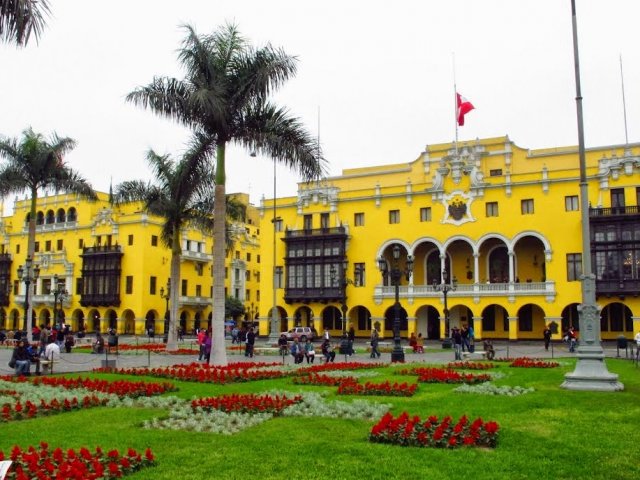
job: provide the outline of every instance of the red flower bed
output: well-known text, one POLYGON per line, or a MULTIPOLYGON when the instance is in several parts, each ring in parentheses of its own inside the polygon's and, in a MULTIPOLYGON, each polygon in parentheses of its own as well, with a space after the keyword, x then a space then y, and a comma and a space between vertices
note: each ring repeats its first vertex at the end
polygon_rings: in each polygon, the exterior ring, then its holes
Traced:
POLYGON ((34 403, 28 400, 23 403, 18 400, 13 404, 4 404, 0 412, 0 422, 5 422, 35 417, 36 416, 75 410, 97 406, 105 405, 108 401, 107 399, 100 399, 94 395, 86 396, 79 400, 75 396, 72 400, 66 399, 62 402, 56 399, 47 402, 43 399, 38 403, 34 403))
POLYGON ((168 382, 157 383, 135 382, 125 380, 111 381, 91 379, 87 378, 37 377, 32 380, 33 385, 42 385, 66 388, 67 390, 81 388, 104 393, 115 394, 121 397, 129 397, 136 398, 142 396, 153 396, 162 394, 168 391, 176 391, 177 389, 174 385, 168 382))
POLYGON ((475 384, 485 382, 491 380, 491 376, 487 374, 467 374, 458 372, 451 369, 417 367, 409 370, 402 370, 398 373, 405 374, 413 374, 418 375, 418 381, 428 383, 458 383, 475 384))
POLYGON ((328 363, 320 364, 309 367, 301 368, 298 370, 298 374, 304 374, 308 373, 317 372, 337 370, 350 370, 365 369, 378 368, 381 366, 375 363, 353 362, 337 362, 333 363, 332 362, 328 363))
POLYGON ((358 383, 355 379, 348 377, 340 382, 337 393, 344 395, 369 395, 392 396, 402 396, 406 397, 413 396, 417 388, 417 384, 398 383, 396 382, 392 384, 388 381, 380 383, 375 383, 367 382, 363 384, 358 383))
POLYGON ((217 397, 203 398, 193 400, 191 404, 193 410, 200 408, 206 411, 219 410, 226 412, 257 413, 271 413, 277 416, 284 408, 302 401, 302 396, 298 395, 293 398, 289 398, 285 395, 281 396, 246 394, 232 394, 217 397))
POLYGON ((121 374, 167 378, 184 381, 192 381, 202 383, 212 383, 221 384, 252 381, 285 377, 285 373, 278 371, 264 370, 256 369, 256 366, 267 366, 270 364, 256 364, 247 362, 228 365, 225 367, 221 367, 195 363, 153 368, 136 368, 120 369, 104 368, 94 369, 93 372, 106 373, 117 373, 121 374))
POLYGON ((9 460, 13 462, 6 476, 6 480, 103 480, 119 478, 125 475, 139 470, 144 467, 155 465, 155 459, 150 449, 141 454, 130 448, 122 455, 116 450, 111 450, 105 454, 101 448, 97 446, 94 453, 83 447, 76 451, 72 449, 65 451, 59 448, 50 451, 47 444, 43 442, 38 449, 30 445, 25 451, 15 445, 8 456, 0 450, 0 461, 9 460))
POLYGON ((523 357, 521 358, 517 358, 511 362, 510 367, 530 368, 551 368, 558 367, 560 363, 554 362, 544 361, 537 359, 523 357))
POLYGON ((292 379, 292 383, 297 384, 309 385, 328 386, 335 386, 348 379, 356 381, 354 377, 332 377, 327 375, 314 373, 307 373, 309 374, 294 376, 292 379))
POLYGON ((454 369, 482 370, 486 370, 491 369, 496 367, 493 363, 487 363, 464 361, 458 361, 456 362, 451 362, 447 364, 447 368, 454 369))
POLYGON ((496 422, 486 422, 479 418, 470 423, 466 416, 461 417, 456 424, 452 424, 452 418, 448 416, 439 421, 436 416, 430 416, 426 421, 422 421, 418 416, 411 417, 405 412, 395 419, 391 413, 386 413, 372 429, 369 435, 369 441, 377 443, 386 443, 405 446, 455 448, 463 446, 488 447, 495 447, 497 443, 497 436, 499 427, 496 422))

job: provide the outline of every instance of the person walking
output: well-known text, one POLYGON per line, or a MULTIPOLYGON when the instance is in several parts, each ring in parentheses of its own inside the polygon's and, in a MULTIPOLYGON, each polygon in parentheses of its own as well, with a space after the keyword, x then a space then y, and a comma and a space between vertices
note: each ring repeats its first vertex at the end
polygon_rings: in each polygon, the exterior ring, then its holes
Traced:
POLYGON ((206 333, 206 329, 200 329, 197 335, 197 343, 199 346, 199 354, 198 361, 202 360, 205 354, 204 349, 205 351, 204 342, 206 333))
POLYGON ((548 351, 551 339, 551 337, 552 333, 550 328, 547 324, 543 332, 544 346, 545 350, 548 351))
POLYGON ((378 352, 379 336, 378 331, 374 328, 373 327, 371 334, 371 338, 370 342, 371 348, 371 353, 370 358, 380 358, 381 355, 379 351, 378 352))
POLYGON ((462 360, 462 345, 463 343, 461 331, 457 327, 453 327, 451 336, 453 341, 455 360, 462 360))
POLYGON ((354 349, 355 335, 355 330, 352 324, 348 332, 348 340, 349 356, 351 356, 355 353, 354 349))
POLYGON ((210 334, 208 330, 205 330, 204 333, 203 346, 204 358, 207 364, 210 363, 210 358, 212 347, 212 339, 210 334))
POLYGON ((249 330, 246 335, 245 345, 245 356, 253 359, 254 353, 255 335, 253 327, 250 327, 249 330))

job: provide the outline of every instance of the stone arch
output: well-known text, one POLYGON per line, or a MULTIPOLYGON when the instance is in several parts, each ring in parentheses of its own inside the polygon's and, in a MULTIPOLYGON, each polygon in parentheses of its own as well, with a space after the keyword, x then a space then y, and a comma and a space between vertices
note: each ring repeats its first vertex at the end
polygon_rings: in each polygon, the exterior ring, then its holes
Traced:
POLYGON ((313 326, 313 313, 311 309, 307 306, 302 306, 295 310, 293 317, 294 321, 293 327, 300 326, 306 326, 310 327, 313 326))
POLYGON ((490 233, 484 235, 478 239, 476 246, 476 255, 480 252, 482 246, 488 241, 496 241, 496 243, 502 243, 508 247, 510 244, 510 240, 505 236, 501 234, 495 233, 490 233))
POLYGON ((154 310, 148 310, 145 316, 145 333, 150 336, 155 335, 157 328, 156 322, 158 318, 157 312, 154 310))
POLYGON ((329 305, 323 309, 321 313, 322 325, 322 331, 336 332, 337 331, 342 332, 343 328, 343 321, 342 314, 339 308, 333 305, 329 305))
MULTIPOLYGON (((385 310, 384 317, 383 331, 385 338, 387 335, 387 331, 390 336, 393 336, 393 330, 395 318, 395 305, 391 305, 390 307, 385 310)), ((406 310, 400 304, 399 315, 399 330, 401 336, 407 336, 408 326, 408 315, 406 310)))
POLYGON ((367 307, 361 305, 357 305, 351 309, 350 321, 352 325, 353 324, 357 334, 363 332, 368 335, 372 328, 371 319, 371 313, 367 307))
POLYGON ((117 314, 114 309, 108 309, 105 313, 105 319, 106 317, 108 323, 107 327, 110 331, 112 329, 115 330, 117 334, 118 333, 117 314))
MULTIPOLYGON (((195 315, 194 316, 194 324, 193 329, 197 330, 201 328, 201 324, 203 315, 203 311, 196 311, 195 315)), ((183 330, 183 331, 187 331, 185 326, 180 325, 183 330)))
POLYGON ((514 236, 510 243, 508 241, 508 246, 511 252, 514 250, 514 246, 524 237, 531 236, 536 238, 541 241, 544 247, 545 253, 548 257, 547 260, 551 260, 551 252, 552 252, 550 244, 544 235, 538 232, 534 231, 523 231, 514 236))
MULTIPOLYGON (((180 327, 184 329, 184 331, 188 331, 188 329, 191 325, 190 326, 191 321, 191 317, 189 312, 185 310, 183 310, 180 314, 179 319, 179 323, 180 327)), ((196 327, 191 327, 194 328, 196 327)))
POLYGON ((134 334, 138 333, 136 330, 135 314, 131 309, 127 309, 122 312, 122 318, 124 321, 124 334, 134 334))
POLYGON ((517 278, 522 281, 531 282, 540 282, 546 280, 546 256, 544 248, 544 244, 538 237, 530 235, 523 235, 513 242, 512 248, 514 256, 514 271, 517 278))
POLYGON ((84 312, 80 309, 75 309, 71 314, 71 326, 72 330, 77 331, 83 331, 87 330, 87 326, 85 321, 84 312))
POLYGON ((579 324, 578 303, 571 303, 565 307, 562 311, 561 316, 561 332, 564 336, 564 333, 570 328, 568 327, 572 327, 577 331, 579 331, 579 324))
POLYGON ((38 314, 38 325, 45 325, 50 327, 53 326, 52 321, 52 314, 49 310, 48 308, 43 308, 38 314))
MULTIPOLYGON (((458 304, 451 307, 449 311, 449 320, 448 331, 446 335, 448 336, 451 329, 455 327, 460 329, 464 326, 471 326, 475 328, 473 321, 473 313, 471 309, 465 305, 458 304)), ((445 330, 447 327, 445 324, 445 330)))
MULTIPOLYGON (((381 251, 377 258, 386 260, 387 268, 383 275, 382 282, 384 286, 389 286, 391 283, 390 275, 389 273, 392 266, 393 258, 393 247, 397 244, 400 248, 400 256, 399 261, 401 265, 404 265, 404 261, 406 261, 407 256, 411 254, 411 251, 406 243, 402 241, 393 241, 389 242, 385 242, 385 246, 381 251)), ((404 282, 406 283, 406 279, 403 274, 400 279, 400 285, 404 282)))
POLYGON ((95 332, 101 332, 101 324, 100 326, 101 317, 99 311, 96 309, 92 309, 89 313, 88 320, 89 318, 89 327, 90 331, 95 332))
MULTIPOLYGON (((289 330, 293 326, 289 326, 289 323, 287 311, 283 307, 276 306, 276 320, 277 326, 275 327, 279 330, 275 333, 285 332, 289 330)), ((271 325, 271 321, 273 313, 273 307, 268 311, 269 326, 271 325)))
POLYGON ((518 339, 541 339, 546 325, 544 310, 537 304, 529 303, 519 308, 517 315, 518 317, 518 339))
POLYGON ((614 338, 619 335, 623 335, 626 333, 633 333, 633 314, 630 308, 622 302, 611 302, 602 308, 600 315, 600 329, 603 336, 614 338))
POLYGON ((57 211, 56 216, 56 223, 65 223, 66 221, 66 213, 64 209, 63 208, 59 208, 57 211))
POLYGON ((383 257, 386 251, 391 249, 395 244, 397 244, 404 249, 407 254, 412 254, 413 251, 411 246, 405 241, 400 239, 391 239, 384 242, 378 250, 376 257, 377 258, 383 257))
POLYGON ((490 304, 482 310, 482 322, 481 329, 483 334, 483 338, 508 338, 509 328, 509 313, 504 307, 498 304, 490 304))
POLYGON ((416 313, 416 333, 422 333, 424 338, 436 340, 441 338, 439 315, 438 311, 434 306, 426 305, 419 307, 416 313))
POLYGON ((18 330, 20 327, 21 318, 20 313, 17 309, 12 309, 9 316, 9 324, 8 328, 10 328, 13 330, 18 330))

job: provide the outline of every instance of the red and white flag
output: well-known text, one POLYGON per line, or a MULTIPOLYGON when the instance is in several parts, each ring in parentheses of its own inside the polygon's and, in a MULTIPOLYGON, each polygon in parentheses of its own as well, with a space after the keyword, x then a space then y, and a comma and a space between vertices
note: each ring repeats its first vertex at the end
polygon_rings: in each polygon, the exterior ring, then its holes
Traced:
POLYGON ((457 121, 459 126, 464 126, 464 117, 467 113, 475 108, 467 99, 456 92, 457 102, 457 121))

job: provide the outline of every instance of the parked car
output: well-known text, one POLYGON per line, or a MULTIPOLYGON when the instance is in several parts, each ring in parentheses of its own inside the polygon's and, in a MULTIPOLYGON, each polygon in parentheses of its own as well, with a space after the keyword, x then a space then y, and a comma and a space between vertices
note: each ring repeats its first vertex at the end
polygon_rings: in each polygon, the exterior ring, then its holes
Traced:
POLYGON ((309 327, 296 327, 284 333, 289 341, 295 339, 293 338, 297 338, 304 343, 308 339, 314 340, 313 330, 309 327))

